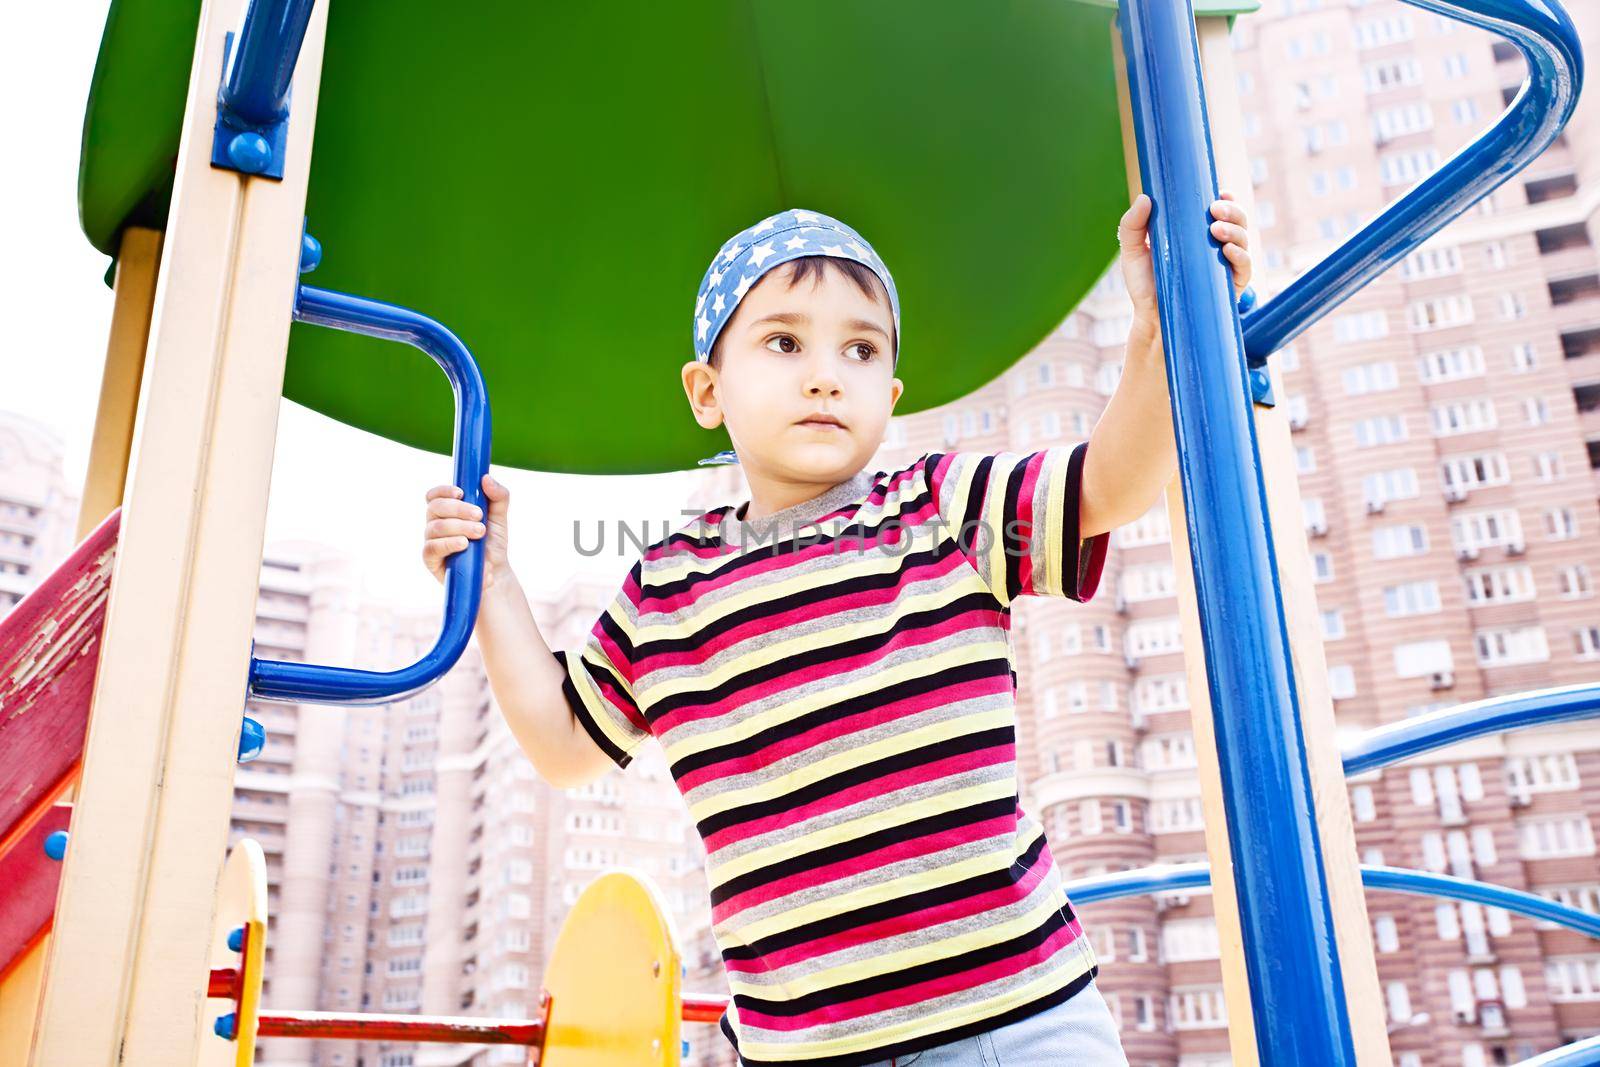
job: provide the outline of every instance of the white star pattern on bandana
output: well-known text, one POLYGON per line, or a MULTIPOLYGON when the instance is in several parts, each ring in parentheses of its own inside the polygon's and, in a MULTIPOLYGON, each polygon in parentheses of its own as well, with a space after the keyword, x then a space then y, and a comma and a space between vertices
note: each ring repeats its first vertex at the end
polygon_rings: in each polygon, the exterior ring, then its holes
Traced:
MULTIPOLYGON (((722 244, 702 280, 695 302, 694 349, 697 361, 707 362, 716 340, 746 294, 768 271, 795 258, 820 255, 859 262, 874 272, 889 295, 898 349, 901 326, 898 292, 886 265, 861 235, 837 219, 817 212, 795 209, 771 215, 722 244)), ((701 464, 738 462, 732 450, 701 460, 701 464)))

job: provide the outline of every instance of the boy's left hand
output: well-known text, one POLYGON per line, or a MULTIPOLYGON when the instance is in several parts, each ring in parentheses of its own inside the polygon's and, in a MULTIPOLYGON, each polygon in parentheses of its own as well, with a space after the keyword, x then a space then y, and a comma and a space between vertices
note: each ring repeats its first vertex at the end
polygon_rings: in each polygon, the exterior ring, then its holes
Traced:
MULTIPOLYGON (((1141 192, 1120 220, 1118 230, 1121 264, 1136 322, 1142 321, 1154 327, 1158 322, 1152 255, 1148 243, 1148 224, 1151 208, 1150 198, 1141 192)), ((1211 207, 1212 223, 1209 228, 1211 236, 1222 244, 1223 254, 1231 266, 1236 297, 1248 285, 1253 270, 1248 250, 1247 218, 1243 209, 1228 191, 1222 191, 1211 207)))

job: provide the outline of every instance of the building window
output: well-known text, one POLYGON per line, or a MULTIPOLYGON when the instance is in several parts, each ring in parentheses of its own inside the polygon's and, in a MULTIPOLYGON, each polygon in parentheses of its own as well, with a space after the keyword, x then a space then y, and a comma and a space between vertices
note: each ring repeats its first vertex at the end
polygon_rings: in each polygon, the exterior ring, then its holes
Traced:
POLYGON ((1595 851, 1592 828, 1586 815, 1568 814, 1522 821, 1517 824, 1522 859, 1542 859, 1593 855, 1595 851))
POLYGON ((1474 321, 1473 305, 1470 297, 1465 294, 1451 294, 1412 302, 1408 310, 1409 320, 1413 331, 1425 331, 1469 324, 1474 321))
POLYGON ((1348 699, 1356 696, 1356 689, 1353 668, 1349 665, 1335 665, 1329 667, 1327 672, 1329 692, 1332 699, 1337 700, 1348 699))
POLYGON ((1479 665, 1487 667, 1506 666, 1548 661, 1549 656, 1545 631, 1541 626, 1524 626, 1520 627, 1478 630, 1474 636, 1479 665))
POLYGON ((1569 507, 1559 507, 1545 510, 1544 517, 1547 539, 1551 541, 1563 541, 1577 538, 1580 534, 1575 512, 1569 507))
POLYGON ((1371 787, 1366 785, 1358 785, 1350 788, 1351 807, 1354 819, 1358 823, 1367 823, 1376 820, 1375 804, 1371 787))

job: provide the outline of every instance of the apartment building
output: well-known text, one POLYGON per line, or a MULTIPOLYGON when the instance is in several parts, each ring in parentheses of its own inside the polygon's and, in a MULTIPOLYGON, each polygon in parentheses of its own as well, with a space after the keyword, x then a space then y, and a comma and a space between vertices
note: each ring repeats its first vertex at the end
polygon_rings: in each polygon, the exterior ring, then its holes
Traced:
POLYGON ((64 480, 63 444, 58 434, 40 422, 14 412, 0 411, 0 617, 6 613, 49 574, 74 548, 80 494, 64 480))

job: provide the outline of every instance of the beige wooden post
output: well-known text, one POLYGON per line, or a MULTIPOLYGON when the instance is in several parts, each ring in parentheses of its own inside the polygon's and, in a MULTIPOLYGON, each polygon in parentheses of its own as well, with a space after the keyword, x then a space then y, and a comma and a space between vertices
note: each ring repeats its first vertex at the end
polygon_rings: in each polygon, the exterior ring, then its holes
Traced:
MULTIPOLYGON (((131 226, 123 233, 116 265, 113 309, 97 414, 77 523, 76 540, 81 541, 122 501, 155 290, 162 234, 157 231, 131 226)), ((29 948, 0 986, 0 1062, 21 1062, 28 1048, 43 980, 49 940, 47 935, 29 948)), ((75 782, 64 791, 60 802, 73 803, 78 789, 75 782)))
MULTIPOLYGON (((1392 1062, 1348 799, 1335 731, 1320 624, 1303 521, 1292 439, 1283 408, 1256 406, 1254 412, 1268 506, 1322 851, 1357 1061, 1365 1067, 1389 1067, 1392 1062)), ((1242 935, 1205 664, 1180 479, 1175 477, 1166 492, 1183 640, 1194 736, 1233 1063, 1246 1066, 1258 1064, 1253 1011, 1243 955, 1242 935)), ((1219 188, 1230 191, 1253 217, 1253 199, 1226 17, 1202 17, 1196 25, 1219 188)), ((1120 36, 1115 27, 1112 33, 1130 191, 1141 190, 1120 36)), ((1260 263, 1258 234, 1250 228, 1253 257, 1260 263)))
POLYGON ((217 1041, 203 1012, 216 888, 224 860, 272 461, 310 160, 327 4, 317 3, 297 67, 285 175, 281 183, 212 168, 208 162, 225 33, 241 24, 244 0, 207 0, 201 11, 174 190, 161 260, 104 642, 31 1064, 35 1067, 185 1066, 194 1062, 201 1041, 217 1041))

